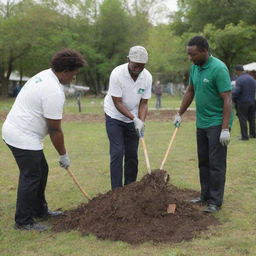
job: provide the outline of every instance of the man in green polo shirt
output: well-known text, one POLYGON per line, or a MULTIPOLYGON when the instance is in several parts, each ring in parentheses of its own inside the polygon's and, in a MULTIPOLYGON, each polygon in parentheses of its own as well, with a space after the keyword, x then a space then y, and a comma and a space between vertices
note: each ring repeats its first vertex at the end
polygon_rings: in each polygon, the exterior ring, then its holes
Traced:
POLYGON ((196 105, 197 148, 201 189, 201 197, 191 200, 191 203, 206 203, 207 207, 203 211, 206 213, 213 213, 219 210, 223 202, 224 189, 226 173, 226 168, 227 146, 230 140, 230 130, 232 123, 232 117, 231 83, 229 73, 227 67, 223 62, 209 54, 209 46, 207 40, 201 36, 195 36, 189 42, 187 46, 187 53, 190 59, 193 63, 190 73, 189 84, 178 112, 173 121, 176 127, 180 125, 182 116, 195 97, 196 105))

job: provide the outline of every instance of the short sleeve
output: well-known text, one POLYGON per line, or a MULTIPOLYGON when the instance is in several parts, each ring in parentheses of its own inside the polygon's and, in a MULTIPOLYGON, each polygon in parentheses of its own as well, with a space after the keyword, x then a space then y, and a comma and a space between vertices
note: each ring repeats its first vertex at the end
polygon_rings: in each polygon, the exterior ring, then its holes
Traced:
POLYGON ((192 86, 194 86, 193 82, 192 77, 193 68, 191 67, 189 75, 189 79, 188 84, 192 86))
POLYGON ((65 99, 65 97, 63 93, 55 93, 57 94, 52 94, 47 96, 47 98, 43 99, 42 105, 43 107, 43 114, 45 118, 57 120, 61 120, 63 115, 63 110, 65 99))
POLYGON ((109 85, 109 93, 111 96, 118 97, 122 97, 122 89, 121 84, 115 71, 112 71, 111 76, 110 74, 109 85))
POLYGON ((150 73, 149 76, 145 90, 142 96, 143 99, 149 99, 151 98, 152 86, 152 76, 150 73))
POLYGON ((230 78, 228 70, 226 67, 221 67, 223 68, 218 69, 216 73, 216 85, 219 92, 231 91, 232 89, 231 81, 230 78))

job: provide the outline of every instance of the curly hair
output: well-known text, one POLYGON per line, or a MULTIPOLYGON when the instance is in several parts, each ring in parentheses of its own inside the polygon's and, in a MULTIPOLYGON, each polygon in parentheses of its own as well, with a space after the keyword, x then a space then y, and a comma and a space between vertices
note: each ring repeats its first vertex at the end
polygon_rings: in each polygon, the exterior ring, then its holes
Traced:
POLYGON ((208 52, 209 48, 209 45, 206 39, 202 36, 197 36, 193 37, 188 43, 188 46, 196 46, 201 50, 207 50, 208 52))
POLYGON ((63 49, 63 50, 56 52, 53 56, 51 60, 51 64, 50 65, 53 70, 53 71, 58 72, 69 71, 73 71, 86 65, 87 65, 87 63, 83 56, 77 51, 70 49, 63 49))

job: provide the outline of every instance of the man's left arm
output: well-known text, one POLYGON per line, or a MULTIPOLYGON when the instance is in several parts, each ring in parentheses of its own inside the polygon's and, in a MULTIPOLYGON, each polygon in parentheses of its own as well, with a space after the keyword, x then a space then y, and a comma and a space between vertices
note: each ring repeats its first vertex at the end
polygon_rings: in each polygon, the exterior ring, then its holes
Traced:
POLYGON ((64 141, 64 135, 61 126, 61 120, 55 120, 46 118, 46 121, 48 128, 49 135, 52 143, 59 154, 59 160, 60 166, 66 169, 69 167, 70 163, 69 157, 68 156, 66 152, 64 141))
POLYGON ((221 146, 226 146, 229 144, 230 140, 229 121, 231 116, 232 100, 231 95, 231 91, 228 91, 220 93, 220 96, 223 100, 223 114, 222 129, 220 135, 220 143, 223 145, 221 146))
POLYGON ((148 112, 148 99, 141 99, 139 106, 138 112, 138 116, 144 123, 148 112))
POLYGON ((220 96, 223 100, 223 114, 222 129, 229 129, 229 123, 231 115, 232 107, 232 95, 231 91, 225 91, 227 92, 222 92, 221 91, 220 96))

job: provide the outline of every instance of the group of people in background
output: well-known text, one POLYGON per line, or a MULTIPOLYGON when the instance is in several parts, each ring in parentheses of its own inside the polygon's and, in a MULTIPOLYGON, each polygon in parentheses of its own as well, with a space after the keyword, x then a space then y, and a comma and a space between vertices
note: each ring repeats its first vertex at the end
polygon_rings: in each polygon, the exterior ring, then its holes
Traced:
MULTIPOLYGON (((40 218, 59 215, 63 213, 49 211, 45 195, 48 173, 48 165, 44 155, 42 140, 49 133, 53 145, 58 152, 60 166, 66 169, 71 165, 64 143, 64 135, 61 128, 61 123, 65 98, 62 85, 69 84, 86 62, 80 53, 70 49, 66 49, 54 54, 51 63, 51 68, 38 73, 27 82, 17 97, 14 104, 3 125, 2 132, 3 139, 11 151, 17 163, 20 172, 15 219, 15 229, 44 231, 48 228, 35 222, 35 218, 40 218)), ((196 131, 199 173, 201 189, 200 197, 192 199, 190 203, 199 204, 205 204, 204 213, 216 213, 221 207, 223 202, 227 159, 227 147, 229 143, 233 118, 232 111, 232 97, 236 104, 241 128, 242 138, 255 137, 255 114, 253 118, 255 87, 255 81, 243 72, 236 81, 236 88, 232 91, 231 83, 228 69, 222 61, 210 54, 208 42, 203 36, 195 36, 187 43, 187 54, 192 63, 188 86, 179 109, 174 118, 173 122, 176 127, 180 126, 184 114, 194 99, 196 103, 196 131), (246 131, 246 120, 250 122, 250 130, 249 137, 246 131)), ((109 81, 109 89, 104 101, 104 108, 107 134, 109 141, 111 189, 115 189, 136 181, 138 170, 138 147, 140 138, 144 138, 145 130, 145 122, 148 111, 148 101, 151 97, 152 89, 152 75, 145 67, 148 60, 148 51, 142 46, 132 46, 127 57, 127 63, 117 66, 111 73, 109 81)), ((157 81, 154 89, 157 99, 156 108, 161 108, 161 98, 163 91, 161 83, 157 81)))

